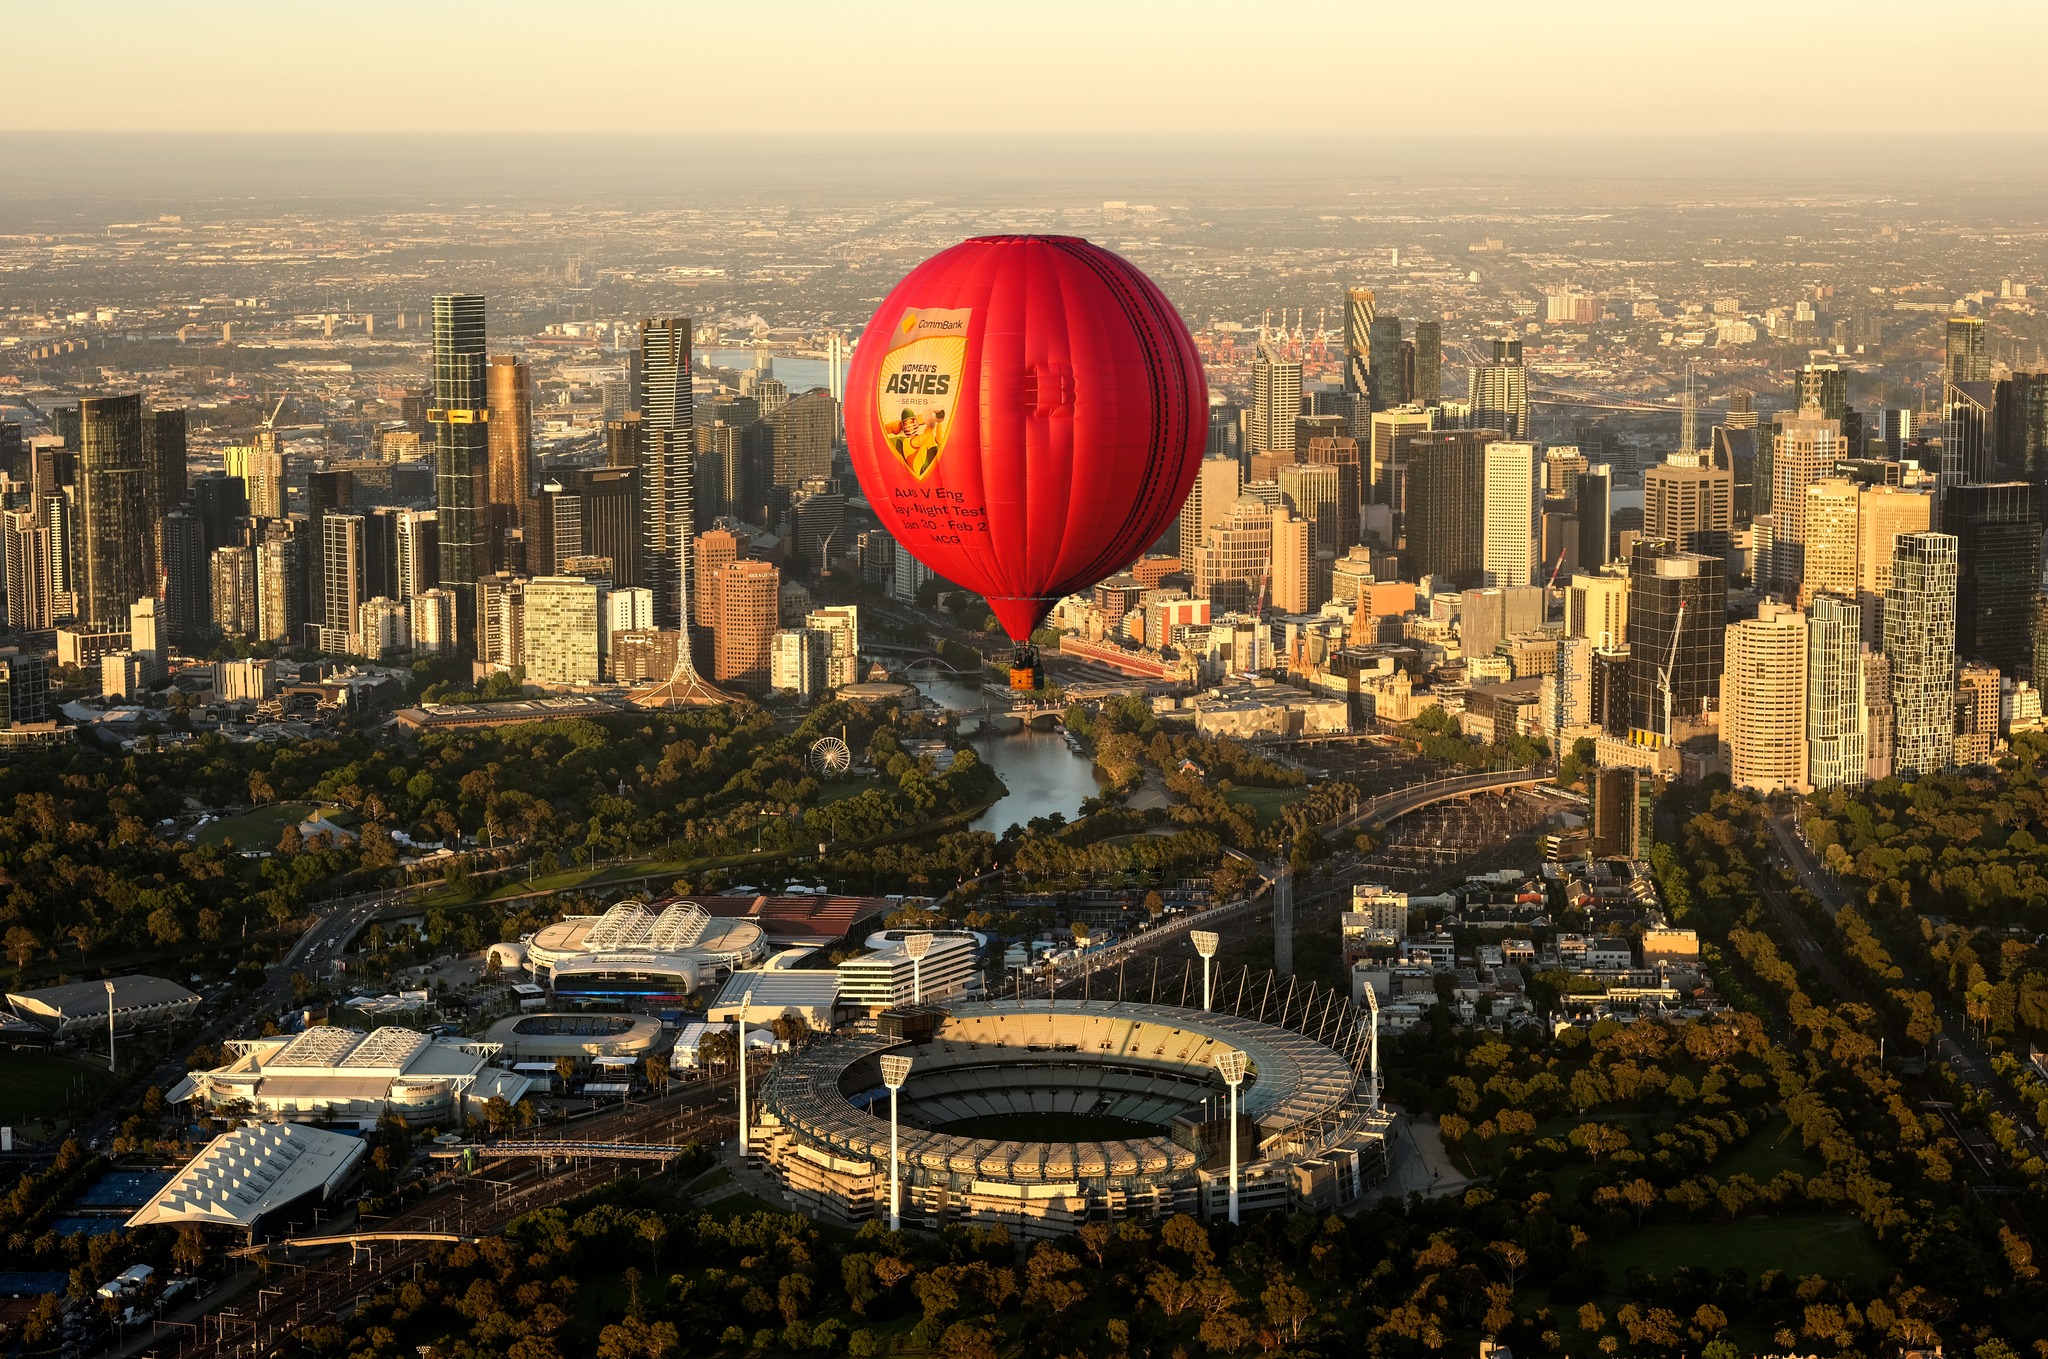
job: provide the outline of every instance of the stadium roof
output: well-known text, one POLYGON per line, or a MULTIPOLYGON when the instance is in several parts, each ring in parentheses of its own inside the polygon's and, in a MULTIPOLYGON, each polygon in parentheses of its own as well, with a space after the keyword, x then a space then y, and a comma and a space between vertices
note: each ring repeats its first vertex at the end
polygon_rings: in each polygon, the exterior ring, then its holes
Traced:
POLYGON ((747 1004, 747 1020, 751 1025, 792 1009, 813 1014, 828 1014, 837 1004, 841 982, 835 971, 776 970, 735 972, 729 976, 707 1009, 707 1019, 716 1022, 737 1018, 742 1001, 750 991, 753 997, 747 1004))
POLYGON ((188 1224, 252 1228, 265 1216, 315 1192, 330 1198, 367 1149, 362 1139, 297 1124, 246 1125, 218 1137, 174 1175, 173 1179, 127 1221, 129 1227, 188 1224))

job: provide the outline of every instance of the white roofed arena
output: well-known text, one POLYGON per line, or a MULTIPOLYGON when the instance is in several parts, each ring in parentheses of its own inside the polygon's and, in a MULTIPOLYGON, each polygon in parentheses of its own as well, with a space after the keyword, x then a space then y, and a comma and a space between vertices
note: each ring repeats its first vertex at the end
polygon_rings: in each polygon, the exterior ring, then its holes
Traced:
POLYGON ((525 959, 536 981, 545 982, 556 994, 634 997, 678 997, 689 995, 735 969, 753 967, 768 957, 769 947, 765 929, 755 920, 714 916, 697 904, 678 901, 659 908, 637 900, 613 905, 600 916, 571 916, 537 931, 525 950, 525 959))
POLYGON ((763 1086, 749 1148, 777 1174, 798 1207, 830 1220, 854 1224, 888 1214, 891 1128, 882 1057, 908 1056, 910 1071, 898 1094, 902 1220, 935 1227, 954 1221, 1000 1222, 1026 1235, 1063 1235, 1087 1220, 1186 1212, 1221 1215, 1228 1201, 1229 1092, 1218 1059, 1243 1052, 1250 1070, 1239 1088, 1240 1192, 1246 1210, 1287 1206, 1324 1209, 1352 1200, 1383 1175, 1388 1119, 1379 1111, 1369 1075, 1370 1021, 1328 991, 1267 1018, 1121 1001, 1010 999, 885 1013, 878 1033, 826 1040, 779 1062, 763 1086))

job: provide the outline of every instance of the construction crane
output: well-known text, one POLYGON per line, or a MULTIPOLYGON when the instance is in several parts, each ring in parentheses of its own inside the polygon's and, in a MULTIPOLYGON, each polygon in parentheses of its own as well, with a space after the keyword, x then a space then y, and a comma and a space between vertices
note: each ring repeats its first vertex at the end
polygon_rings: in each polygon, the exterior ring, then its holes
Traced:
POLYGON ((1255 624, 1252 661, 1247 674, 1247 678, 1256 678, 1260 671, 1265 636, 1264 613, 1267 589, 1270 576, 1270 562, 1262 569, 1260 584, 1253 611, 1255 624))
POLYGON ((1561 573, 1562 567, 1568 547, 1561 546, 1555 562, 1546 584, 1546 589, 1552 589, 1556 588, 1558 578, 1561 573))
POLYGON ((261 424, 259 428, 267 432, 274 432, 276 421, 281 412, 282 407, 288 397, 290 389, 287 387, 280 395, 275 405, 269 415, 261 424))
POLYGON ((1671 647, 1665 664, 1658 669, 1658 684, 1663 697, 1664 735, 1667 744, 1672 743, 1674 730, 1672 679, 1687 603, 1681 600, 1675 619, 1671 647))

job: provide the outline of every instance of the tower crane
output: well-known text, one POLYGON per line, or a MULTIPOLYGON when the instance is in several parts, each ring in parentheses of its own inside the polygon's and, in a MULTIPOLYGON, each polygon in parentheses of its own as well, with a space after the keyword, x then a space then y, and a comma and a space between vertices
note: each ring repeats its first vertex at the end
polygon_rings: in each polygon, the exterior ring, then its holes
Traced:
POLYGON ((1658 683, 1663 699, 1664 733, 1666 744, 1672 744, 1674 731, 1672 679, 1687 603, 1682 599, 1676 615, 1670 651, 1664 665, 1658 669, 1658 683))

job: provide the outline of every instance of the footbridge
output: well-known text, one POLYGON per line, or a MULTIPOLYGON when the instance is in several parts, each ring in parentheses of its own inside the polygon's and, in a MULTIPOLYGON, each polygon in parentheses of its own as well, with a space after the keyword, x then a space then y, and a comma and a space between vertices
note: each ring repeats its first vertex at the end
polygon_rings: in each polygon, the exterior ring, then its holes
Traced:
POLYGON ((668 1161, 684 1153, 685 1148, 673 1145, 559 1140, 509 1141, 492 1144, 461 1143, 432 1147, 427 1154, 434 1159, 462 1159, 473 1155, 477 1160, 518 1158, 563 1160, 582 1159, 655 1160, 668 1161))
POLYGON ((1523 769, 1480 772, 1443 778, 1394 790, 1369 800, 1342 816, 1320 827, 1325 833, 1347 829, 1379 827, 1407 814, 1438 802, 1489 792, 1541 785, 1551 776, 1540 765, 1523 769))

